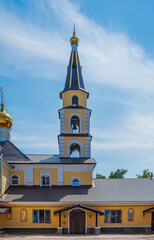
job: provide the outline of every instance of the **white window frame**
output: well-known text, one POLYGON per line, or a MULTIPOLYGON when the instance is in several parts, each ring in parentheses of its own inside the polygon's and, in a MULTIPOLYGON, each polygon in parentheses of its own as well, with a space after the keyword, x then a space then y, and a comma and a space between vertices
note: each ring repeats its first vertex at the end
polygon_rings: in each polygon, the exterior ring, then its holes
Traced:
POLYGON ((51 172, 40 172, 40 187, 49 186, 51 187, 52 186, 51 177, 51 172), (43 177, 49 177, 49 185, 43 185, 42 178, 43 177))
POLYGON ((78 177, 76 176, 72 178, 71 181, 71 185, 74 186, 80 186, 81 184, 81 179, 78 177), (78 179, 79 181, 79 185, 74 185, 73 182, 74 179, 78 179))
POLYGON ((20 179, 19 175, 15 174, 14 174, 12 175, 11 176, 11 184, 12 186, 16 186, 20 185, 20 179), (15 177, 13 176, 17 176, 18 180, 18 184, 13 184, 12 177, 15 177))

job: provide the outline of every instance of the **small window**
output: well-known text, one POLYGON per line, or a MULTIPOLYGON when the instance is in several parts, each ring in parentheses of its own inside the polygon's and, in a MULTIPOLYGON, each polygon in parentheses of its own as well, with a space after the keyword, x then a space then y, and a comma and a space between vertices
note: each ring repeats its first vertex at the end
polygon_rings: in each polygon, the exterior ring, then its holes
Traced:
POLYGON ((33 223, 38 223, 42 224, 43 223, 51 223, 51 214, 50 210, 33 210, 33 223))
POLYGON ((19 185, 19 181, 18 176, 14 175, 13 175, 11 179, 11 184, 14 185, 19 185))
POLYGON ((71 185, 74 186, 80 186, 81 184, 81 183, 80 179, 77 178, 73 178, 71 182, 71 185))
POLYGON ((50 177, 48 176, 43 176, 41 177, 42 185, 43 186, 50 186, 50 177))
POLYGON ((104 223, 108 224, 121 223, 122 223, 122 210, 105 210, 104 215, 104 223))
POLYGON ((78 106, 78 97, 77 96, 73 96, 72 99, 72 106, 78 106))

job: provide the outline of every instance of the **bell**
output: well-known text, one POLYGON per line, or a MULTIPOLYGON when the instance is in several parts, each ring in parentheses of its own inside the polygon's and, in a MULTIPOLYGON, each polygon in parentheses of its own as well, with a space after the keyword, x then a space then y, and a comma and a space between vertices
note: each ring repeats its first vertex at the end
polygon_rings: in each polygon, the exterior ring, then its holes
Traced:
POLYGON ((74 123, 72 128, 73 130, 77 130, 76 124, 74 123))

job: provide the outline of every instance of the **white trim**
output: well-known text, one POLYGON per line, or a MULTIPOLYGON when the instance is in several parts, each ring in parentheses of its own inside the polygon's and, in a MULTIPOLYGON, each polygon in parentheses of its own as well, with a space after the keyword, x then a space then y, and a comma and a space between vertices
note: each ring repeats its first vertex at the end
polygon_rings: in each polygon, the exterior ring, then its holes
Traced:
MULTIPOLYGON (((124 203, 124 202, 119 203, 113 202, 80 202, 80 204, 87 205, 97 205, 97 207, 107 206, 111 205, 111 206, 115 205, 113 206, 120 206, 118 205, 122 206, 137 205, 142 205, 140 206, 144 205, 147 206, 154 205, 154 201, 152 202, 148 202, 150 203, 144 202, 128 202, 124 203)), ((29 205, 69 205, 76 204, 76 202, 71 202, 67 201, 69 202, 8 202, 7 205, 26 205, 24 206, 29 205)))
POLYGON ((80 114, 75 112, 71 114, 70 113, 69 120, 69 133, 72 133, 71 128, 71 118, 74 116, 78 116, 79 118, 79 133, 82 133, 82 118, 80 114))
POLYGON ((40 172, 40 187, 49 186, 51 187, 52 186, 51 181, 51 174, 52 176, 51 172, 43 171, 44 172, 40 172), (42 182, 42 177, 49 177, 49 185, 43 185, 42 182))
POLYGON ((20 178, 18 174, 15 173, 11 175, 11 184, 12 186, 16 186, 20 185, 20 178), (13 184, 12 182, 12 178, 13 176, 17 176, 18 178, 18 184, 13 184))
POLYGON ((63 166, 59 166, 58 168, 57 166, 57 185, 63 185, 63 180, 64 182, 63 177, 64 167, 63 166))
POLYGON ((84 213, 85 211, 85 234, 87 234, 87 212, 81 208, 79 207, 72 209, 68 212, 68 234, 70 234, 70 212, 76 209, 79 209, 83 211, 84 213))
POLYGON ((76 176, 71 179, 71 183, 69 183, 73 186, 80 186, 81 184, 81 179, 78 177, 76 176), (79 180, 79 185, 74 185, 73 182, 74 178, 75 179, 79 180))
POLYGON ((67 147, 68 153, 68 157, 70 157, 70 146, 74 143, 78 144, 80 147, 80 157, 83 157, 83 143, 80 141, 76 139, 71 140, 73 141, 68 142, 67 147))

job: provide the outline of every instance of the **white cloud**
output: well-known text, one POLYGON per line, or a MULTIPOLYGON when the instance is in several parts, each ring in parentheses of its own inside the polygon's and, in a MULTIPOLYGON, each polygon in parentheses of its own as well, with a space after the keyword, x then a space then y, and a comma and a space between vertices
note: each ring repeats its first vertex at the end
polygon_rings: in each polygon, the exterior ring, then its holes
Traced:
POLYGON ((77 31, 79 38, 81 38, 80 54, 85 68, 86 76, 91 82, 95 82, 101 84, 105 84, 112 85, 119 88, 138 89, 144 91, 154 91, 154 61, 148 58, 142 47, 136 44, 127 36, 123 34, 119 33, 115 33, 109 32, 101 27, 97 23, 80 13, 79 9, 75 5, 68 1, 63 4, 61 3, 65 1, 48 1, 52 7, 55 11, 62 24, 68 26, 66 27, 70 29, 72 27, 72 23, 76 23, 77 27, 77 31))
POLYGON ((132 114, 134 115, 125 117, 126 119, 124 120, 122 124, 120 124, 118 128, 114 127, 110 129, 102 130, 96 128, 92 128, 92 132, 94 136, 94 140, 92 146, 94 149, 101 150, 107 150, 138 149, 153 149, 154 147, 154 115, 151 115, 153 114, 147 116, 138 114, 132 114))
MULTIPOLYGON (((74 4, 67 0, 51 1, 47 0, 43 2, 33 2, 42 9, 43 13, 49 15, 49 11, 53 16, 53 10, 56 15, 58 20, 63 28, 63 31, 67 31, 70 32, 75 21, 78 35, 81 40, 81 43, 79 47, 81 62, 84 66, 83 71, 85 76, 89 82, 99 84, 99 86, 103 86, 104 84, 111 85, 117 88, 130 89, 139 89, 139 91, 150 92, 154 92, 154 62, 147 56, 142 47, 134 43, 129 37, 124 34, 110 32, 104 29, 93 20, 83 15, 80 11, 79 6, 74 4)), ((51 69, 54 70, 60 62, 66 64, 67 59, 66 54, 68 50, 68 42, 62 36, 58 30, 54 28, 54 24, 52 24, 51 30, 47 29, 43 29, 33 24, 21 22, 21 19, 1 9, 0 16, 0 42, 8 49, 7 54, 9 57, 5 60, 11 63, 13 59, 16 64, 16 70, 24 69, 32 69, 31 63, 33 63, 34 71, 30 72, 35 75, 34 70, 36 73, 35 63, 38 70, 41 65, 45 65, 43 74, 51 79, 51 69), (42 59, 41 63, 38 63, 38 59, 42 59), (36 61, 32 60, 35 56, 36 61)))

